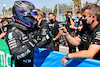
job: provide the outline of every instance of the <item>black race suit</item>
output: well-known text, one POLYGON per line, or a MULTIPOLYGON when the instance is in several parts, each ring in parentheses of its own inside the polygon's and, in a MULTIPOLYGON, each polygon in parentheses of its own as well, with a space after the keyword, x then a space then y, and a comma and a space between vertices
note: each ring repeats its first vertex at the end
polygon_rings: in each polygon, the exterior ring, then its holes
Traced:
POLYGON ((33 45, 29 38, 29 33, 31 32, 27 32, 30 30, 28 29, 24 26, 20 24, 13 22, 15 23, 8 24, 7 29, 6 41, 9 48, 10 52, 12 56, 12 61, 16 60, 15 61, 15 67, 33 67, 33 52, 32 48, 34 48, 34 43, 33 45))

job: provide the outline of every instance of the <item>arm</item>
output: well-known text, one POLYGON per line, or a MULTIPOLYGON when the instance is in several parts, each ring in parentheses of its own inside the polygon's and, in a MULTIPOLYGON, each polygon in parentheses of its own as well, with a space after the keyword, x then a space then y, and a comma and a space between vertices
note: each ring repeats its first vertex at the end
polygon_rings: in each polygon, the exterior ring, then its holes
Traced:
POLYGON ((81 40, 78 36, 74 37, 73 37, 70 35, 65 27, 63 27, 59 29, 60 34, 62 35, 66 35, 66 36, 68 40, 72 45, 77 46, 80 44, 81 40))
POLYGON ((74 26, 75 24, 73 20, 71 18, 70 20, 70 24, 74 26))
POLYGON ((48 39, 43 40, 45 41, 41 41, 35 46, 39 47, 43 47, 43 46, 48 44, 49 43, 51 38, 48 36, 48 39))
POLYGON ((37 42, 37 47, 43 47, 45 44, 45 46, 48 45, 49 42, 51 38, 49 34, 49 25, 48 27, 47 23, 44 23, 41 27, 42 31, 41 29, 41 35, 42 39, 38 44, 37 42))
POLYGON ((66 36, 68 40, 72 45, 76 46, 80 45, 81 41, 81 40, 78 36, 74 37, 72 37, 69 33, 67 34, 66 35, 66 36))
POLYGON ((0 39, 1 39, 7 34, 4 32, 0 34, 0 39))
POLYGON ((78 28, 73 25, 68 26, 72 29, 78 30, 76 29, 78 28))
POLYGON ((82 30, 83 26, 74 27, 76 26, 73 25, 68 26, 72 29, 74 29, 80 31, 82 30))
POLYGON ((59 36, 60 38, 60 34, 59 31, 57 35, 54 39, 53 37, 53 41, 58 40, 59 36))
POLYGON ((96 53, 100 50, 100 46, 98 45, 92 44, 90 45, 88 50, 84 50, 74 53, 69 54, 69 58, 93 58, 96 53))
MULTIPOLYGON (((70 59, 75 58, 93 58, 100 49, 100 45, 90 44, 92 45, 90 45, 88 50, 84 50, 74 53, 72 53, 68 54, 68 56, 70 59)), ((61 62, 65 67, 65 64, 69 61, 64 58, 66 57, 63 57, 61 62)))

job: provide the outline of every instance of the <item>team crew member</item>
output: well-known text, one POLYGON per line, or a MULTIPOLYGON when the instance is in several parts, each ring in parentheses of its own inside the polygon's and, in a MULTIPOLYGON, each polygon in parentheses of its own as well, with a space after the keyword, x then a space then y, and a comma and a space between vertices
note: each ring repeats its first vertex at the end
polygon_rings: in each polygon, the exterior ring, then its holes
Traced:
POLYGON ((78 34, 82 36, 81 40, 82 38, 82 40, 79 46, 78 47, 79 50, 87 50, 89 45, 86 45, 87 36, 89 35, 87 35, 89 30, 88 26, 86 22, 88 20, 84 19, 85 17, 85 15, 82 16, 82 12, 80 11, 77 12, 77 16, 79 19, 79 21, 75 23, 78 24, 78 27, 73 26, 69 26, 72 28, 77 30, 77 36, 78 34), (83 19, 82 20, 82 18, 83 18, 83 19), (80 33, 80 31, 81 31, 81 32, 80 33))
MULTIPOLYGON (((79 25, 76 27, 72 25, 71 24, 70 28, 75 29, 79 31, 81 31, 82 27, 83 29, 82 17, 82 13, 83 13, 80 9, 77 13, 77 16, 78 20, 75 24, 79 25)), ((84 16, 83 17, 84 19, 84 16)))
POLYGON ((8 23, 6 18, 3 18, 1 21, 0 26, 0 30, 1 28, 0 33, 0 39, 4 39, 4 38, 6 34, 6 27, 3 26, 6 26, 8 23))
POLYGON ((43 20, 48 21, 46 19, 46 15, 43 11, 43 20))
MULTIPOLYGON (((90 45, 89 46, 88 50, 84 50, 74 53, 70 53, 68 54, 64 57, 63 58, 61 62, 65 67, 65 63, 69 62, 68 61, 68 59, 75 58, 91 58, 100 59, 100 52, 99 54, 100 46, 100 36, 99 38, 100 32, 100 22, 99 24, 100 20, 100 17, 99 19, 100 15, 100 7, 98 5, 92 4, 87 6, 84 8, 84 14, 86 17, 85 18, 87 19, 87 23, 90 30, 88 33, 88 35, 86 45, 90 45)), ((66 29, 63 27, 64 28, 60 28, 59 31, 62 29, 63 29, 62 35, 66 35, 66 36, 70 43, 72 43, 74 45, 78 46, 81 42, 81 37, 83 36, 79 35, 81 36, 76 36, 75 38, 70 36, 66 29)))
POLYGON ((50 48, 50 45, 52 41, 52 39, 49 34, 49 27, 46 20, 43 20, 43 16, 44 18, 42 11, 40 9, 36 9, 38 13, 37 18, 36 16, 37 21, 38 21, 36 25, 37 25, 37 27, 36 31, 34 35, 35 35, 35 38, 33 39, 37 45, 36 46, 40 48, 45 48, 53 50, 50 48))
POLYGON ((55 17, 54 13, 49 13, 49 15, 48 15, 50 23, 49 22, 49 27, 51 31, 51 33, 53 40, 54 46, 54 50, 59 51, 59 38, 60 36, 58 28, 59 29, 58 21, 55 19, 55 17))
POLYGON ((69 11, 65 11, 66 22, 67 21, 68 23, 68 16, 67 12, 69 11))
MULTIPOLYGON (((72 26, 74 27, 70 26, 70 27, 77 30, 77 36, 78 34, 82 35, 82 40, 80 45, 78 46, 79 50, 87 50, 88 49, 88 45, 86 45, 86 40, 88 32, 87 34, 88 30, 88 28, 86 27, 88 27, 86 23, 86 19, 83 19, 82 18, 82 11, 78 11, 77 14, 78 19, 79 18, 78 22, 75 23, 79 26, 78 27, 72 26), (82 28, 83 28, 83 29, 82 30, 82 28), (86 29, 87 29, 87 30, 86 31, 86 29), (80 31, 81 31, 81 32, 80 33, 80 31)), ((83 16, 83 18, 85 18, 85 16, 83 16)))
MULTIPOLYGON (((8 24, 7 29, 6 41, 9 48, 10 52, 12 56, 12 62, 14 62, 15 59, 15 67, 33 67, 33 50, 32 50, 34 47, 34 43, 31 42, 32 39, 31 39, 33 35, 30 36, 31 33, 35 31, 32 30, 34 30, 34 26, 36 23, 34 19, 33 19, 34 17, 32 16, 37 14, 36 13, 35 8, 33 4, 27 1, 15 1, 12 12, 13 12, 14 17, 15 21, 16 22, 8 24)), ((11 64, 13 65, 13 63, 11 64)))
MULTIPOLYGON (((67 14, 67 18, 69 19, 66 19, 65 23, 66 22, 65 26, 68 31, 71 35, 71 36, 75 36, 74 31, 74 29, 72 28, 70 28, 70 26, 74 26, 75 25, 74 20, 72 16, 72 11, 68 11, 67 14)), ((69 53, 77 52, 76 51, 76 47, 72 45, 68 42, 69 49, 69 53)))
POLYGON ((82 20, 82 11, 79 10, 77 13, 77 15, 78 19, 79 19, 77 23, 78 23, 78 26, 82 26, 83 25, 82 20))

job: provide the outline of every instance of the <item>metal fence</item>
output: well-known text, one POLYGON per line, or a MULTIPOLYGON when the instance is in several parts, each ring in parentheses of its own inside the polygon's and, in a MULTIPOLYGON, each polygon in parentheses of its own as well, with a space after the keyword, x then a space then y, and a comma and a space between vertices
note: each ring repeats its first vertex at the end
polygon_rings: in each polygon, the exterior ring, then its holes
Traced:
MULTIPOLYGON (((72 5, 70 1, 69 5, 65 4, 58 4, 54 6, 50 5, 49 6, 47 5, 48 6, 44 6, 40 8, 39 8, 42 12, 46 13, 47 18, 49 13, 54 13, 56 15, 56 19, 59 21, 64 21, 65 19, 65 11, 72 11, 72 5), (55 9, 55 10, 54 11, 54 9, 55 9)), ((12 16, 12 11, 6 11, 3 15, 3 12, 0 12, 0 17, 4 17, 5 15, 5 17, 12 16)))
POLYGON ((65 4, 58 4, 54 6, 50 6, 42 7, 40 8, 42 12, 46 13, 47 18, 49 13, 54 13, 56 15, 56 19, 59 21, 65 21, 65 11, 72 11, 72 3, 70 1, 69 5, 65 4), (54 11, 54 9, 55 9, 55 10, 54 11))

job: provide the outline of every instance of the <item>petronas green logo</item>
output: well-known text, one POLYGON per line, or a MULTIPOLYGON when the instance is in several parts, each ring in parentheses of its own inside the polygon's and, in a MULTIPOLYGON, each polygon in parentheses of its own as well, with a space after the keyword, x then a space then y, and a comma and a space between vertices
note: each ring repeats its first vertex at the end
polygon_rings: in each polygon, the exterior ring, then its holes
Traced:
POLYGON ((12 39, 13 38, 12 33, 11 31, 8 36, 9 39, 12 39))

